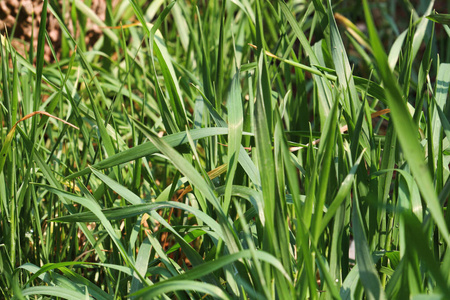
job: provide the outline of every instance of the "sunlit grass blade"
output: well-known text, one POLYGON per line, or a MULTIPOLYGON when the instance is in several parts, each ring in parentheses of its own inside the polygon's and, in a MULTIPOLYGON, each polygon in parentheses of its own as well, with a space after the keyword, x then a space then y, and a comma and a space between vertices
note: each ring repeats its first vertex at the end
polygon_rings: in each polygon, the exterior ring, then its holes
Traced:
MULTIPOLYGON (((135 265, 134 258, 129 255, 126 251, 120 239, 117 235, 112 226, 110 222, 103 213, 98 203, 96 203, 94 199, 90 198, 90 199, 71 194, 54 188, 50 186, 36 184, 36 185, 46 189, 57 195, 61 198, 64 198, 84 206, 92 212, 100 221, 105 228, 115 244, 127 265, 132 268, 139 274, 135 269, 135 265)), ((142 277, 141 279, 143 282, 144 280, 142 277)))
POLYGON ((349 173, 344 180, 341 185, 338 192, 335 197, 331 204, 327 209, 327 211, 324 215, 320 225, 319 234, 323 232, 327 226, 329 222, 334 216, 338 208, 346 198, 350 192, 354 182, 358 168, 363 156, 364 150, 355 162, 349 173))
POLYGON ((59 297, 70 300, 77 300, 86 298, 88 291, 89 290, 85 289, 85 293, 67 290, 67 288, 60 287, 58 286, 37 286, 35 287, 30 287, 25 289, 21 291, 22 296, 43 295, 58 297, 59 297))
MULTIPOLYGON (((106 216, 108 220, 119 220, 140 215, 155 210, 166 208, 176 208, 184 210, 192 214, 197 218, 201 220, 209 226, 213 230, 208 232, 213 238, 217 239, 223 235, 222 230, 218 223, 211 217, 199 210, 183 203, 173 202, 166 202, 160 201, 155 203, 143 204, 121 207, 111 208, 102 210, 102 213, 106 216)), ((93 212, 84 212, 60 217, 51 220, 57 222, 97 222, 100 220, 93 212)))
POLYGON ((356 261, 359 268, 359 275, 368 299, 386 299, 383 289, 373 262, 363 227, 362 219, 357 196, 353 206, 353 213, 352 217, 355 239, 356 257, 356 261))
POLYGON ((176 281, 163 282, 154 288, 148 291, 144 292, 137 292, 130 295, 134 297, 139 296, 139 299, 153 298, 154 297, 159 296, 165 293, 180 291, 195 291, 203 293, 208 294, 219 299, 231 299, 229 295, 222 289, 216 286, 209 284, 191 280, 182 280, 176 281))
POLYGON ((61 122, 62 122, 78 130, 79 130, 79 128, 65 121, 46 112, 38 111, 36 111, 25 116, 19 120, 13 125, 11 129, 7 135, 0 152, 0 174, 3 170, 4 164, 5 164, 6 156, 10 148, 13 139, 15 135, 16 128, 20 122, 24 121, 36 115, 43 115, 56 119, 61 122))
MULTIPOLYGON (((266 108, 265 105, 264 97, 271 97, 271 95, 264 94, 261 85, 261 74, 259 74, 257 88, 258 86, 255 110, 254 123, 255 133, 256 148, 258 160, 258 167, 261 177, 262 190, 264 201, 264 211, 266 222, 271 225, 266 227, 267 233, 270 236, 264 237, 272 240, 275 233, 272 226, 274 217, 274 203, 276 192, 275 194, 274 168, 274 164, 272 150, 272 145, 268 127, 269 123, 266 122, 266 113, 272 109, 266 108)), ((265 62, 263 52, 259 58, 259 67, 260 73, 264 72, 262 66, 265 62)), ((276 249, 270 249, 273 251, 276 249)))
MULTIPOLYGON (((141 290, 135 294, 138 295, 146 294, 152 291, 158 289, 159 285, 164 285, 170 282, 180 281, 188 279, 191 280, 200 278, 204 276, 228 265, 240 259, 248 259, 252 257, 252 254, 250 250, 244 250, 234 254, 223 256, 213 261, 207 262, 182 274, 141 290)), ((287 280, 290 280, 289 276, 286 272, 283 267, 277 259, 273 256, 268 253, 261 251, 256 251, 255 255, 258 260, 265 261, 273 266, 284 275, 287 280)))
MULTIPOLYGON (((445 106, 447 102, 447 96, 449 88, 450 78, 450 64, 441 63, 439 67, 436 82, 436 93, 434 97, 435 101, 432 102, 434 107, 433 112, 431 124, 432 133, 433 141, 433 154, 437 156, 440 141, 440 136, 442 128, 443 120, 439 117, 438 109, 443 112, 445 110, 445 106)), ((436 157, 435 161, 437 161, 437 157, 436 157)))
MULTIPOLYGON (((137 146, 124 151, 122 151, 95 164, 91 167, 98 169, 103 169, 112 167, 150 155, 159 151, 155 145, 149 142, 143 143, 137 146)), ((211 128, 194 129, 190 131, 190 133, 194 140, 203 138, 214 135, 224 134, 228 134, 228 128, 213 127, 211 128)), ((162 138, 168 145, 175 147, 184 144, 188 142, 186 132, 180 132, 162 138)), ((66 179, 70 180, 77 177, 90 173, 90 168, 86 168, 81 171, 68 176, 66 179)))
POLYGON ((368 6, 367 1, 364 0, 364 9, 372 47, 378 64, 379 71, 385 85, 388 99, 391 111, 391 115, 397 132, 399 141, 401 145, 405 156, 417 181, 421 193, 436 223, 438 228, 447 244, 450 244, 450 235, 441 210, 424 157, 421 145, 417 139, 417 130, 412 120, 405 102, 387 63, 387 58, 374 25, 368 6))
POLYGON ((220 219, 220 224, 223 230, 224 237, 222 237, 228 246, 231 253, 237 251, 237 247, 229 229, 227 220, 216 196, 212 189, 205 181, 190 163, 187 162, 178 152, 156 136, 146 128, 143 124, 136 120, 134 120, 138 129, 142 131, 146 136, 159 150, 170 158, 172 163, 183 173, 196 188, 200 190, 205 197, 217 211, 220 219))
POLYGON ((330 46, 334 64, 336 69, 336 73, 338 78, 338 82, 344 92, 349 97, 344 97, 344 107, 353 118, 356 119, 358 113, 361 108, 361 103, 358 96, 352 74, 347 54, 334 18, 331 5, 331 1, 328 1, 328 9, 327 9, 330 28, 330 46))
POLYGON ((115 33, 111 30, 106 25, 95 12, 82 1, 78 0, 72 0, 73 3, 76 7, 83 15, 91 20, 101 28, 105 35, 107 35, 113 42, 118 43, 119 39, 115 33))
MULTIPOLYGON (((108 215, 113 219, 118 217, 122 218, 125 216, 130 217, 135 215, 136 211, 142 213, 142 206, 145 202, 132 192, 126 188, 100 172, 92 168, 93 173, 106 184, 114 191, 132 204, 134 204, 130 207, 127 207, 122 209, 114 208, 110 211, 117 213, 114 215, 108 215), (128 209, 126 208, 130 208, 130 212, 124 212, 128 209), (121 212, 118 216, 117 212, 121 212)), ((176 239, 179 241, 184 252, 190 261, 194 266, 202 263, 203 261, 200 255, 187 243, 185 241, 167 221, 154 211, 155 210, 162 207, 159 206, 160 202, 151 204, 158 204, 154 207, 152 207, 148 213, 150 213, 151 217, 155 219, 174 234, 176 239)))
POLYGON ((227 172, 225 196, 223 207, 226 214, 228 210, 231 200, 231 192, 234 176, 238 163, 238 159, 241 143, 243 124, 243 113, 241 95, 241 91, 239 81, 239 71, 237 70, 232 81, 227 102, 228 106, 228 119, 229 127, 228 150, 228 168, 227 172))

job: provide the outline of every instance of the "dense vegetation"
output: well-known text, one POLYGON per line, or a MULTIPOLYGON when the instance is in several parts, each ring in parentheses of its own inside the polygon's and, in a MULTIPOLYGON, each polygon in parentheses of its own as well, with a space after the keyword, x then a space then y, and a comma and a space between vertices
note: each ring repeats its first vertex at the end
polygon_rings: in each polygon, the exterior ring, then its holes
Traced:
POLYGON ((408 0, 369 3, 365 1, 270 1, 257 0, 201 1, 120 1, 115 6, 108 0, 105 21, 100 20, 83 1, 44 1, 36 47, 22 57, 11 45, 11 38, 4 34, 1 41, 0 158, 0 298, 121 299, 125 298, 200 299, 443 299, 450 294, 450 215, 447 211, 450 188, 450 107, 446 104, 450 79, 450 17, 433 13, 434 8, 448 9, 449 4, 421 1, 412 5, 408 0), (57 19, 62 32, 60 48, 54 48, 46 31, 46 11, 57 19), (103 34, 91 49, 85 42, 87 19, 101 27, 103 34), (52 62, 44 61, 44 47, 51 46, 52 62), (348 251, 353 240, 356 258, 348 251))

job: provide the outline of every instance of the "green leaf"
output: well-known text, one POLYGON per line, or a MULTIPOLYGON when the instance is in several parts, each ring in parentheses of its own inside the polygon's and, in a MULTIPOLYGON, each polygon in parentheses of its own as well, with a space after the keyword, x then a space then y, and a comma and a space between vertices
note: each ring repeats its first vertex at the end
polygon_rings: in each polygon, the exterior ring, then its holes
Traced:
POLYGON ((243 113, 239 75, 239 70, 237 70, 232 81, 227 102, 228 108, 228 121, 229 125, 228 144, 228 167, 225 187, 225 197, 223 207, 225 213, 229 212, 228 211, 231 200, 231 193, 235 172, 238 164, 239 152, 241 145, 243 122, 243 113))
POLYGON ((388 101, 391 110, 391 114, 402 150, 416 180, 423 198, 426 203, 437 226, 447 244, 450 244, 450 235, 444 219, 442 209, 439 203, 424 157, 421 145, 417 139, 417 128, 413 122, 407 106, 394 77, 387 63, 387 58, 379 38, 370 13, 368 5, 366 0, 363 1, 364 9, 371 43, 378 66, 387 94, 388 101))
MULTIPOLYGON (((100 221, 105 228, 111 238, 118 249, 124 260, 129 267, 133 268, 137 274, 141 274, 136 271, 135 266, 134 258, 128 254, 123 245, 119 237, 114 229, 111 224, 109 219, 104 215, 98 203, 94 200, 92 196, 88 198, 77 196, 57 189, 47 185, 35 184, 35 185, 46 189, 51 192, 56 194, 59 197, 63 199, 67 199, 75 202, 84 206, 92 212, 100 221)), ((143 281, 145 280, 142 278, 140 279, 143 281)))
POLYGON ((353 223, 353 228, 356 253, 356 261, 359 268, 359 273, 360 279, 364 287, 368 299, 386 299, 386 297, 373 262, 369 247, 363 228, 361 213, 359 207, 358 199, 355 197, 354 202, 352 219, 353 223))
POLYGON ((365 151, 363 150, 348 174, 345 178, 340 187, 338 192, 328 208, 327 211, 323 217, 320 227, 319 234, 322 234, 326 228, 329 222, 334 216, 338 208, 343 202, 351 191, 351 188, 356 178, 357 171, 365 151))
POLYGON ((146 137, 164 154, 169 158, 176 168, 188 178, 192 185, 194 185, 211 204, 216 210, 219 216, 220 220, 219 224, 221 225, 223 232, 223 236, 221 236, 228 246, 231 253, 238 251, 237 246, 228 226, 228 221, 213 190, 212 189, 201 176, 193 166, 174 149, 147 129, 141 122, 134 120, 135 123, 138 129, 143 132, 146 137))
MULTIPOLYGON (((23 296, 42 295, 46 295, 50 296, 59 297, 70 300, 78 300, 86 298, 86 294, 57 286, 36 286, 34 287, 30 287, 25 289, 21 291, 23 296)), ((85 291, 88 292, 88 290, 86 287, 85 291)))
MULTIPOLYGON (((141 290, 135 293, 134 295, 143 297, 144 295, 148 297, 151 295, 155 295, 156 291, 172 282, 173 286, 177 282, 182 282, 197 279, 224 267, 240 259, 247 259, 252 258, 252 254, 250 250, 243 250, 237 253, 223 256, 213 261, 207 262, 184 273, 141 290)), ((290 281, 289 275, 287 274, 282 265, 275 257, 268 253, 261 251, 256 251, 256 259, 266 262, 274 266, 277 270, 281 272, 286 279, 290 281)))
POLYGON ((196 281, 190 280, 182 280, 178 281, 173 281, 160 283, 159 285, 149 291, 142 292, 138 291, 130 296, 139 296, 138 299, 152 299, 156 297, 165 293, 173 292, 178 291, 195 291, 203 293, 208 294, 219 299, 231 299, 225 291, 218 287, 213 285, 196 281))
MULTIPOLYGON (((91 166, 99 170, 119 165, 131 161, 133 161, 139 158, 153 154, 159 151, 157 147, 150 142, 147 142, 118 153, 103 160, 91 166)), ((228 128, 215 127, 209 128, 194 129, 190 131, 191 137, 195 140, 211 136, 219 135, 228 133, 228 128)), ((181 132, 169 135, 162 138, 167 144, 173 147, 188 143, 186 132, 181 132)), ((86 168, 81 171, 68 176, 65 180, 70 180, 89 173, 90 169, 86 168)))
POLYGON ((450 14, 438 14, 436 11, 435 13, 427 16, 426 18, 427 18, 432 21, 437 23, 445 25, 450 26, 450 14))

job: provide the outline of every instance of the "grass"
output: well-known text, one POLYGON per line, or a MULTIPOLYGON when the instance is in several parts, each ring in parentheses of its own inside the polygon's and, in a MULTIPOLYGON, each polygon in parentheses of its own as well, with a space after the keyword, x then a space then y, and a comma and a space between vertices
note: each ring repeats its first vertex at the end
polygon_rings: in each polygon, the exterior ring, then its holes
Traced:
POLYGON ((2 298, 33 299, 154 299, 445 299, 450 293, 450 270, 448 198, 450 194, 450 127, 447 100, 450 77, 450 16, 433 8, 446 6, 431 1, 376 3, 349 1, 331 5, 329 1, 232 1, 178 2, 129 0, 114 6, 107 0, 106 21, 100 20, 82 1, 74 0, 60 7, 54 0, 43 3, 58 20, 62 34, 61 49, 52 49, 53 62, 44 62, 44 45, 49 41, 43 12, 37 48, 23 57, 11 46, 9 36, 2 36, 0 178, 0 289, 2 298), (86 19, 102 26, 104 35, 90 49, 84 41, 86 19), (82 25, 76 33, 69 31, 69 23, 82 25), (349 251, 352 242, 355 247, 355 258, 349 251))

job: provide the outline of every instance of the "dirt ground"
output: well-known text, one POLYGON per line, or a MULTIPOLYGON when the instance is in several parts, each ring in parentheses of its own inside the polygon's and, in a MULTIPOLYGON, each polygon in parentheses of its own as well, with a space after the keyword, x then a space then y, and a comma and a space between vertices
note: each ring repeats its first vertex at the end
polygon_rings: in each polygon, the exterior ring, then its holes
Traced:
MULTIPOLYGON (((0 0, 0 32, 4 35, 6 31, 8 36, 12 37, 12 44, 22 55, 26 56, 25 54, 29 49, 31 42, 36 50, 40 16, 42 11, 43 0, 0 0)), ((58 55, 59 55, 61 32, 56 18, 49 12, 47 23, 47 29, 49 36, 58 55)), ((101 29, 88 19, 84 28, 86 29, 85 42, 88 48, 94 44, 102 33, 101 29)), ((103 20, 105 19, 106 5, 105 0, 85 0, 85 4, 89 3, 92 10, 103 20)), ((436 0, 434 7, 439 13, 447 13, 448 4, 446 0, 436 0)), ((54 61, 49 46, 45 47, 45 57, 47 61, 54 61)), ((69 12, 71 3, 69 0, 57 0, 61 7, 63 3, 67 8, 69 12)), ((72 22, 65 22, 70 31, 74 34, 73 26, 72 22)), ((68 11, 64 17, 65 21, 70 19, 68 11)), ((121 0, 115 0, 113 6, 117 4, 121 0)), ((418 2, 417 0, 411 3, 418 2)), ((374 13, 378 12, 375 9, 374 13)))
MULTIPOLYGON (((43 0, 0 0, 0 32, 3 34, 7 33, 11 40, 14 47, 23 55, 28 51, 31 41, 36 50, 38 32, 43 3, 43 0)), ((48 13, 47 22, 47 30, 54 48, 57 53, 61 43, 61 30, 55 17, 50 13, 48 13)), ((101 29, 99 27, 88 20, 86 26, 86 31, 85 42, 88 47, 93 45, 101 33, 101 29)), ((105 19, 106 3, 102 0, 91 0, 91 9, 103 20, 105 19)), ((48 61, 55 61, 47 44, 45 50, 45 59, 48 61)), ((73 35, 73 25, 71 21, 66 24, 73 35)), ((61 6, 63 1, 65 5, 69 8, 71 4, 66 0, 58 1, 61 6)), ((68 12, 64 18, 69 19, 68 12)))

